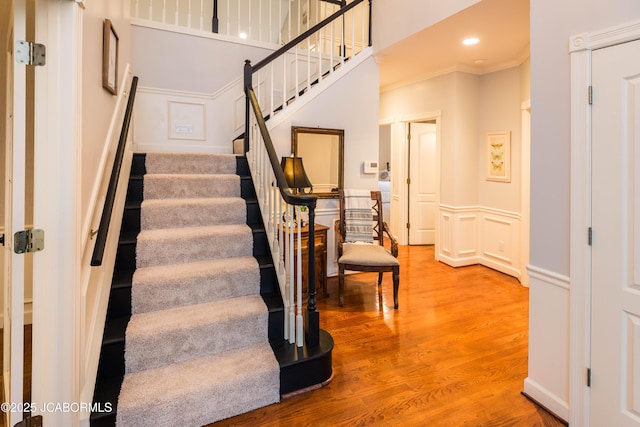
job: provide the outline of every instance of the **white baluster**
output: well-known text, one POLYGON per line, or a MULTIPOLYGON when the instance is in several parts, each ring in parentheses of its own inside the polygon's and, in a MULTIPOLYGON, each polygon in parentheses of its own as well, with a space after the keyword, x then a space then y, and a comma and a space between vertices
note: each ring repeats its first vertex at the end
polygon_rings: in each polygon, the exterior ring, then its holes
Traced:
POLYGON ((153 0, 149 0, 148 15, 148 19, 151 20, 153 19, 152 10, 153 0))
POLYGON ((287 63, 286 59, 287 53, 286 53, 282 55, 283 80, 282 99, 282 109, 284 110, 287 106, 287 95, 288 91, 287 76, 287 63))
POLYGON ((275 93, 274 84, 274 64, 273 61, 270 65, 270 101, 269 113, 271 118, 273 118, 274 114, 274 91, 275 93))
POLYGON ((204 31, 204 0, 200 0, 200 10, 199 29, 202 31, 204 31))
POLYGON ((279 244, 279 252, 281 255, 280 261, 278 266, 281 275, 285 273, 284 244, 284 235, 285 223, 283 219, 283 200, 281 195, 279 191, 277 192, 279 201, 278 206, 278 215, 277 220, 280 226, 278 228, 279 236, 278 240, 279 244))
POLYGON ((352 42, 352 47, 350 57, 354 57, 356 53, 355 42, 355 9, 351 9, 352 25, 352 38, 351 36, 352 42))
POLYGON ((252 29, 253 25, 252 18, 252 10, 251 12, 252 7, 252 3, 253 2, 249 1, 248 6, 248 12, 246 15, 248 18, 248 22, 247 27, 248 25, 247 35, 249 40, 253 40, 252 37, 252 29))
POLYGON ((166 0, 163 0, 162 20, 162 23, 164 24, 168 23, 166 21, 166 0))
POLYGON ((310 36, 307 40, 307 90, 308 92, 311 88, 311 39, 310 36))
POLYGON ((365 28, 366 22, 365 18, 366 12, 365 4, 364 2, 360 4, 361 16, 361 50, 363 50, 368 43, 368 39, 365 43, 365 32, 366 34, 365 28))
MULTIPOLYGON (((302 347, 304 334, 303 326, 302 305, 302 257, 301 246, 302 248, 301 239, 301 224, 297 226, 297 281, 296 285, 297 301, 296 331, 296 342, 298 347, 302 347)), ((301 221, 301 213, 300 206, 295 206, 298 221, 301 221)), ((308 277, 308 281, 313 279, 308 277)))
POLYGON ((140 18, 139 9, 139 0, 135 0, 135 18, 140 18))
MULTIPOLYGON (((288 267, 290 282, 289 292, 288 294, 290 306, 289 312, 290 330, 295 331, 294 292, 295 294, 294 288, 295 284, 294 273, 294 234, 293 211, 293 206, 287 204, 288 218, 288 246, 289 262, 288 267)), ((289 339, 290 344, 295 342, 295 335, 292 333, 289 339)))
POLYGON ((191 22, 192 4, 192 0, 188 0, 187 9, 187 28, 191 28, 191 22))
POLYGON ((330 23, 330 29, 329 44, 330 50, 329 57, 330 55, 329 68, 329 72, 331 73, 333 72, 334 54, 334 28, 335 20, 334 23, 330 23))

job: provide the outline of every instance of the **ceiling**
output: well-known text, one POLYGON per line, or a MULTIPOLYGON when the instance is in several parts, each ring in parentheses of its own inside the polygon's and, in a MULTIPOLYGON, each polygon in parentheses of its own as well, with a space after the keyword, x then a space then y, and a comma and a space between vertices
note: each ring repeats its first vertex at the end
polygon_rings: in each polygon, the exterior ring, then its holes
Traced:
POLYGON ((518 65, 529 56, 529 0, 482 0, 474 5, 375 54, 380 67, 380 90, 386 90, 453 71, 460 71, 478 74, 489 73, 518 65), (476 37, 480 39, 478 44, 471 46, 462 45, 462 41, 469 37, 476 37))

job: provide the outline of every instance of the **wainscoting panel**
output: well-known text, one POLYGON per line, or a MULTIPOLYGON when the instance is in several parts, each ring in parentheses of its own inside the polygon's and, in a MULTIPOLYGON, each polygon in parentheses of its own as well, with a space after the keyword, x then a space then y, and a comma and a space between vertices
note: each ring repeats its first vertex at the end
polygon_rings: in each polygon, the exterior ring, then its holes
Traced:
POLYGON ((569 420, 569 344, 570 281, 568 277, 533 266, 527 266, 530 279, 529 328, 529 344, 528 375, 524 383, 524 393, 564 420, 569 420))
POLYGON ((437 259, 449 265, 456 267, 475 264, 481 264, 518 278, 522 276, 522 269, 520 257, 520 214, 479 206, 455 207, 442 204, 439 209, 439 226, 437 242, 437 259))

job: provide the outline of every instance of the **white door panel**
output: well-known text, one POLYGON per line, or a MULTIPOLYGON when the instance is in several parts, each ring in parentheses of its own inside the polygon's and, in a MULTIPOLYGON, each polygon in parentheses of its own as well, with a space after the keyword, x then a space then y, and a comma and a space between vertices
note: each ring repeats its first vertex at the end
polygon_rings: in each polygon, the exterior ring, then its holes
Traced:
POLYGON ((436 127, 435 123, 411 123, 410 154, 409 219, 410 226, 409 231, 409 243, 413 245, 435 244, 435 229, 437 204, 437 182, 436 127))
POLYGON ((590 419, 592 426, 640 426, 640 251, 640 162, 640 40, 593 51, 592 79, 594 95, 592 111, 593 124, 592 149, 592 217, 593 237, 592 260, 591 364, 592 373, 590 419))

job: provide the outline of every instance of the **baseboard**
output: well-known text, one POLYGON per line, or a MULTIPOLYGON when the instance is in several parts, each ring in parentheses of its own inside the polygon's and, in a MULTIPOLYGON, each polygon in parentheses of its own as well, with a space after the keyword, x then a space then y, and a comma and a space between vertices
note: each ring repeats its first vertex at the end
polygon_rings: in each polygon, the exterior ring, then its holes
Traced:
POLYGON ((527 377, 524 382, 524 389, 523 394, 528 398, 532 400, 560 419, 566 422, 569 418, 569 409, 568 402, 561 399, 539 384, 527 377))

